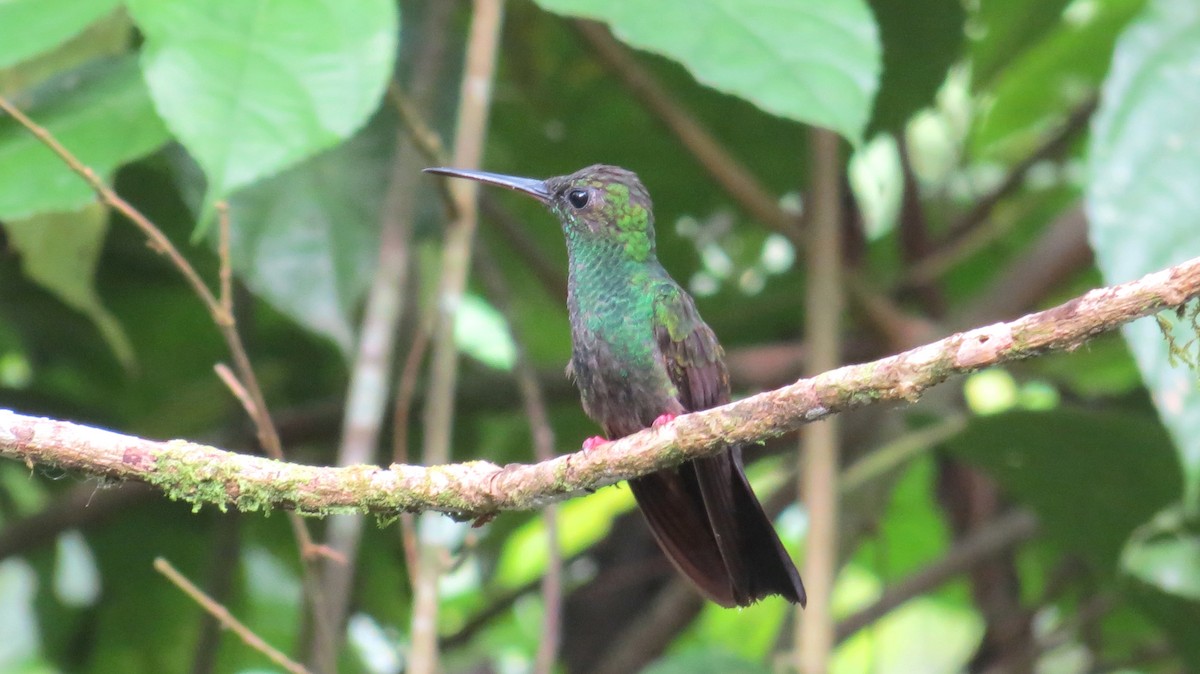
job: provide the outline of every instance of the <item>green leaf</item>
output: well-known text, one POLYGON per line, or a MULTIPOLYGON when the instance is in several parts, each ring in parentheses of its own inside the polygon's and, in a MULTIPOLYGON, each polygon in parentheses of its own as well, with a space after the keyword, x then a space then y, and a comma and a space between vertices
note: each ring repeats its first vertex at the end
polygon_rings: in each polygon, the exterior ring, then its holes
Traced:
MULTIPOLYGON (((614 517, 633 508, 632 496, 627 488, 622 486, 602 489, 586 498, 570 500, 559 505, 557 518, 560 551, 563 558, 568 558, 578 553, 608 534, 614 517)), ((496 566, 495 578, 501 585, 512 588, 518 587, 543 573, 548 555, 544 520, 539 517, 530 520, 507 537, 496 566)))
MULTIPOLYGON (((1091 243, 1106 283, 1123 282, 1200 255, 1200 162, 1195 148, 1200 147, 1200 130, 1194 111, 1200 107, 1200 43, 1200 6, 1190 0, 1155 0, 1121 36, 1094 121, 1089 152, 1091 179, 1086 189, 1091 243)), ((1193 506, 1200 503, 1200 391, 1195 369, 1173 361, 1172 349, 1154 320, 1146 319, 1125 326, 1123 332, 1162 419, 1174 439, 1185 472, 1187 499, 1193 506)), ((1184 324, 1173 329, 1180 345, 1194 338, 1193 329, 1184 324)), ((1174 316, 1162 319, 1174 324, 1174 316)))
POLYGON ((352 353, 356 312, 375 268, 381 207, 393 148, 394 127, 383 123, 370 125, 350 141, 244 191, 231 201, 231 256, 234 270, 252 291, 304 327, 335 342, 345 354, 352 353))
POLYGON ((1077 551, 1103 571, 1114 571, 1127 536, 1156 512, 1180 497, 1180 476, 1167 435, 1153 419, 1110 412, 1102 415, 1060 408, 1052 412, 1014 412, 973 419, 969 428, 948 445, 963 457, 987 470, 1017 499, 1036 511, 1046 534, 1061 547, 1077 551))
POLYGON ((974 43, 971 49, 973 88, 980 88, 1001 72, 1022 52, 1040 39, 1060 22, 1064 10, 1072 0, 980 0, 977 10, 971 18, 972 30, 968 33, 974 37, 974 43))
POLYGON ((502 314, 480 297, 465 294, 455 316, 454 338, 461 351, 491 367, 503 370, 511 370, 516 360, 516 349, 507 322, 502 314))
POLYGON ((1122 565, 1129 573, 1148 585, 1156 587, 1162 591, 1195 601, 1200 601, 1200 537, 1175 530, 1158 532, 1154 535, 1132 540, 1123 555, 1122 565))
POLYGON ((882 78, 871 124, 872 129, 880 131, 897 131, 914 114, 932 103, 937 92, 945 80, 950 66, 960 58, 964 40, 963 24, 965 19, 963 4, 958 0, 871 0, 870 4, 878 22, 883 44, 882 78))
POLYGON ((141 63, 156 107, 174 134, 202 166, 208 181, 207 205, 230 194, 236 189, 293 164, 354 134, 366 121, 376 107, 393 64, 399 20, 393 1, 369 0, 351 3, 299 0, 283 3, 264 0, 131 0, 127 6, 146 37, 141 63))
POLYGON ((559 13, 607 22, 622 41, 680 62, 704 85, 746 99, 771 114, 832 129, 857 145, 868 120, 880 75, 880 48, 876 25, 864 0, 795 0, 785 3, 769 0, 666 0, 650 3, 603 0, 537 0, 541 7, 559 13))
POLYGON ((28 89, 66 71, 76 69, 93 60, 120 56, 129 51, 133 33, 133 25, 126 13, 122 11, 114 11, 88 25, 85 29, 54 49, 0 70, 0 95, 11 95, 28 89))
MULTIPOLYGON (((168 137, 166 130, 156 115, 132 58, 119 58, 63 75, 38 90, 24 107, 33 120, 45 127, 70 151, 102 177, 122 164, 145 155, 162 145, 168 137)), ((75 211, 94 199, 92 189, 56 155, 11 118, 3 117, 0 121, 0 219, 17 219, 48 211, 75 211)))
POLYGON ((113 9, 119 0, 6 0, 0 3, 0 67, 6 67, 56 47, 113 9))
POLYGON ((1063 123, 1071 109, 1081 105, 1093 95, 1108 70, 1113 47, 1118 35, 1144 4, 1145 0, 1105 0, 1092 5, 1094 11, 1071 22, 1063 22, 1043 40, 1023 53, 994 78, 989 104, 981 122, 976 127, 972 139, 976 154, 1004 152, 1024 157, 1042 139, 1047 130, 1063 123))
POLYGON ((107 211, 98 204, 92 204, 75 213, 47 213, 20 220, 8 220, 3 224, 9 240, 21 257, 22 270, 26 276, 55 295, 66 304, 86 315, 95 325, 119 361, 127 368, 134 366, 134 352, 129 340, 118 321, 102 304, 96 292, 94 280, 98 258, 102 251, 108 228, 107 211))

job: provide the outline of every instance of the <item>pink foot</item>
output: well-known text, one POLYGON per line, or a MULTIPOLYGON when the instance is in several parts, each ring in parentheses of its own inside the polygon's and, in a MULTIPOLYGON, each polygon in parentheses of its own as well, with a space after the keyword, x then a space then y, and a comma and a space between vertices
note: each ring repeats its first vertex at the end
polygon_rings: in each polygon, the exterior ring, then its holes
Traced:
POLYGON ((652 423, 652 427, 656 428, 666 424, 672 421, 676 418, 676 415, 668 413, 658 416, 652 423))
POLYGON ((607 439, 601 436, 593 436, 588 438, 583 442, 582 449, 584 451, 589 451, 597 448, 607 443, 607 439))

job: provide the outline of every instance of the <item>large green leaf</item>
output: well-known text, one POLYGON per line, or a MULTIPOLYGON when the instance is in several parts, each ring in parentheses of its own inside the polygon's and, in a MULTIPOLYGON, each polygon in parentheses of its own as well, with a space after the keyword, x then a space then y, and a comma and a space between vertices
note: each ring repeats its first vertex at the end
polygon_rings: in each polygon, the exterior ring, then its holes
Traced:
POLYGON ((0 67, 8 66, 53 48, 82 30, 89 24, 113 9, 119 0, 0 0, 0 67))
POLYGON ((333 341, 346 353, 352 352, 356 311, 373 273, 378 243, 378 229, 389 163, 392 157, 394 127, 383 123, 370 125, 350 141, 244 191, 231 201, 232 226, 231 255, 235 271, 251 290, 304 327, 333 341))
POLYGON ((119 322, 102 304, 95 288, 94 279, 98 257, 103 247, 108 227, 108 212, 100 204, 94 203, 75 213, 47 213, 20 220, 8 220, 3 225, 13 247, 20 253, 22 268, 26 276, 54 294, 66 304, 86 315, 96 326, 123 366, 132 367, 134 359, 133 349, 119 322))
MULTIPOLYGON (((147 154, 160 146, 168 137, 166 129, 156 116, 133 58, 118 58, 58 77, 30 96, 25 110, 84 163, 103 177, 122 164, 147 154)), ((0 121, 0 218, 17 219, 48 211, 75 211, 94 199, 92 191, 82 179, 68 168, 63 161, 12 119, 4 116, 0 121)))
POLYGON ((173 132, 205 171, 209 188, 206 204, 349 137, 364 124, 377 105, 394 61, 398 23, 395 3, 385 0, 345 3, 322 0, 294 0, 285 3, 266 0, 131 0, 127 5, 146 38, 141 61, 157 109, 173 132))
MULTIPOLYGON (((1190 0, 1155 0, 1120 38, 1093 127, 1090 149, 1090 180, 1086 191, 1091 239, 1098 264, 1107 283, 1122 282, 1200 255, 1200 156, 1200 126, 1195 113, 1200 104, 1200 26, 1200 5, 1190 0)), ((1200 502, 1200 388, 1195 370, 1174 361, 1158 325, 1150 318, 1126 326, 1123 331, 1161 416, 1174 440, 1185 471, 1188 500, 1193 506, 1200 502)), ((1194 336, 1185 324, 1174 331, 1181 345, 1194 336)))
POLYGON ((540 5, 554 12, 599 20, 609 24, 620 39, 632 45, 679 61, 703 84, 748 100, 771 114, 830 128, 857 144, 869 117, 880 74, 880 46, 876 27, 867 4, 861 0, 796 0, 786 3, 770 0, 663 0, 653 3, 605 0, 537 0, 540 5))
POLYGON ((948 445, 968 460, 985 468, 1018 500, 1036 511, 1046 534, 1061 547, 1078 552, 1104 571, 1114 571, 1128 535, 1162 508, 1180 497, 1179 469, 1172 456, 1170 439, 1153 419, 1110 412, 1103 415, 1060 408, 1048 413, 1016 412, 974 419, 968 429, 948 445))

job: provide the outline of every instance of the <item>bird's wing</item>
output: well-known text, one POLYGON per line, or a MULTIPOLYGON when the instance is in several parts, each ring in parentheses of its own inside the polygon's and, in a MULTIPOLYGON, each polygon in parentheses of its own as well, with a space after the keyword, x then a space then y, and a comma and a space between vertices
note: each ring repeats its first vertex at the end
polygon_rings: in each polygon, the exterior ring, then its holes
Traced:
MULTIPOLYGON (((745 565, 738 550, 736 481, 742 471, 732 453, 727 451, 715 456, 696 460, 680 466, 677 471, 664 471, 649 478, 656 481, 651 507, 661 506, 663 511, 657 521, 678 524, 676 532, 664 526, 657 533, 668 549, 676 546, 686 553, 670 556, 702 563, 699 586, 711 588, 722 584, 720 591, 707 590, 708 594, 727 606, 745 604, 748 593, 742 580, 746 574, 745 565), (687 500, 668 498, 672 489, 689 495, 687 500), (682 519, 685 514, 704 519, 694 522, 682 519), (705 541, 697 537, 703 531, 705 541)), ((655 303, 655 336, 661 359, 677 392, 677 399, 685 410, 697 412, 729 401, 728 375, 723 359, 723 351, 711 329, 702 320, 691 297, 672 283, 659 289, 655 303)))
MULTIPOLYGON (((663 471, 643 479, 647 484, 635 483, 635 493, 660 541, 682 571, 695 580, 711 598, 725 605, 747 605, 768 594, 781 594, 793 602, 805 603, 802 581, 744 475, 739 447, 732 447, 726 451, 686 463, 676 471, 663 471), (689 495, 685 498, 672 497, 676 492, 689 495), (705 513, 707 523, 695 521, 705 513)), ((729 381, 723 351, 711 329, 701 320, 692 298, 672 283, 661 289, 655 301, 655 335, 662 361, 678 392, 678 399, 684 410, 698 411, 729 402, 729 381)))
POLYGON ((692 412, 720 405, 729 401, 729 382, 722 349, 713 332, 699 315, 691 297, 673 283, 659 289, 654 306, 654 332, 661 358, 671 380, 677 388, 679 401, 685 410, 692 412))

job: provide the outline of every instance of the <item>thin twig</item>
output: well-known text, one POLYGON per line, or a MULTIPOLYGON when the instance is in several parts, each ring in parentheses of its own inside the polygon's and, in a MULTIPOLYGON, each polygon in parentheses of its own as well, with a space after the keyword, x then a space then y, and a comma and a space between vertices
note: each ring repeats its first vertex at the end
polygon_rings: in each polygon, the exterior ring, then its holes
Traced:
POLYGON ((798 238, 797 218, 785 211, 746 166, 725 149, 723 145, 688 112, 671 97, 652 74, 638 63, 624 46, 615 39, 604 25, 595 21, 577 20, 572 23, 599 58, 622 82, 638 101, 664 123, 716 182, 754 217, 769 227, 794 240, 798 238))
MULTIPOLYGON (((437 308, 428 393, 424 410, 424 439, 422 460, 428 464, 441 464, 449 460, 458 364, 458 350, 454 334, 456 315, 465 291, 477 221, 475 202, 478 185, 472 181, 458 181, 450 187, 456 206, 456 219, 448 226, 443 246, 441 276, 435 300, 437 308)), ((454 165, 463 168, 477 168, 481 163, 503 15, 503 0, 474 0, 463 74, 455 138, 454 165)), ((438 668, 437 630, 438 600, 437 582, 447 555, 446 551, 432 540, 419 539, 422 548, 419 559, 416 590, 411 623, 410 671, 416 674, 433 674, 438 668)))
POLYGON ((620 647, 605 650, 604 657, 589 670, 589 674, 622 674, 639 671, 662 652, 666 644, 696 618, 704 606, 704 600, 689 583, 675 575, 656 595, 645 611, 623 628, 616 642, 620 647))
POLYGON ((193 267, 179 252, 164 233, 139 211, 118 195, 100 179, 93 169, 85 165, 59 142, 46 128, 40 126, 4 97, 0 95, 0 109, 7 113, 58 156, 71 170, 82 178, 104 203, 126 217, 146 236, 152 249, 166 256, 180 272, 196 294, 215 318, 221 317, 227 321, 232 319, 224 314, 218 301, 193 267))
MULTIPOLYGON (((481 212, 496 226, 507 241, 526 263, 533 274, 552 297, 559 298, 566 296, 566 276, 562 271, 549 262, 516 217, 502 205, 493 193, 486 191, 478 194, 478 202, 481 212)), ((445 165, 453 161, 446 152, 440 136, 426 121, 410 100, 398 86, 393 85, 389 90, 389 99, 399 112, 402 120, 418 150, 433 165, 445 165)), ((458 207, 450 190, 451 181, 438 180, 435 185, 451 219, 458 217, 458 207)))
MULTIPOLYGON (((431 311, 419 324, 399 376, 393 415, 393 462, 397 464, 409 464, 408 440, 411 430, 411 415, 420 368, 427 352, 432 333, 433 316, 431 311)), ((415 594, 417 588, 417 574, 419 570, 419 550, 415 518, 412 513, 400 513, 400 531, 410 583, 415 594)))
POLYGON ((836 639, 839 643, 890 612, 910 599, 930 591, 980 563, 1031 538, 1036 532, 1037 524, 1035 518, 1027 512, 1017 511, 1004 516, 958 542, 944 556, 896 584, 887 588, 874 603, 840 621, 837 626, 836 639))
POLYGON ((969 420, 963 415, 954 415, 925 427, 906 433, 869 453, 847 467, 840 475, 838 480, 841 493, 846 494, 868 485, 878 478, 891 473, 915 457, 929 451, 937 445, 950 439, 965 429, 969 420))
POLYGON ((213 600, 181 574, 165 558, 159 557, 154 560, 154 568, 179 588, 225 627, 234 633, 249 647, 261 653, 275 664, 294 674, 311 674, 307 668, 289 659, 286 655, 269 645, 265 641, 237 619, 222 605, 213 600))
MULTIPOLYGON (((241 515, 220 518, 214 523, 211 549, 207 552, 205 586, 208 595, 219 604, 224 604, 234 591, 236 579, 241 569, 241 515)), ((211 674, 216 670, 220 645, 224 635, 224 628, 220 621, 210 614, 202 622, 194 647, 190 674, 211 674)))
MULTIPOLYGON (((511 306, 511 293, 494 259, 484 250, 476 258, 476 266, 495 307, 506 317, 516 350, 514 369, 533 440, 534 458, 538 461, 550 460, 555 454, 555 439, 546 407, 545 399, 519 329, 514 319, 511 306)), ((552 674, 560 643, 563 591, 562 587, 563 565, 559 542, 557 510, 552 504, 543 511, 543 520, 546 532, 547 562, 542 584, 543 612, 542 628, 533 671, 538 674, 552 674)))
MULTIPOLYGON (((101 201, 126 217, 147 237, 150 247, 169 259, 207 309, 233 357, 235 368, 251 403, 248 409, 263 450, 273 459, 283 460, 282 446, 246 350, 236 327, 234 316, 212 292, 187 260, 157 226, 100 179, 94 170, 84 164, 48 131, 24 114, 4 97, 0 97, 0 109, 9 114, 52 151, 90 186, 101 201)), ((304 521, 295 515, 288 515, 304 566, 305 587, 309 589, 318 631, 316 638, 323 638, 326 633, 319 617, 319 607, 322 603, 313 562, 319 548, 315 545, 304 521)))
POLYGON ((253 403, 248 392, 228 366, 223 363, 218 363, 214 365, 214 371, 218 377, 231 393, 239 402, 249 417, 253 419, 255 415, 255 411, 253 403))
POLYGON ((1090 269, 1093 258, 1091 249, 1087 241, 1087 220, 1081 202, 1069 208, 1043 229, 1041 235, 1027 247, 1027 252, 1017 257, 1005 268, 994 274, 987 288, 981 292, 950 321, 951 325, 971 325, 990 320, 1002 320, 1016 316, 1044 301, 1049 294, 1083 269, 1090 269))
MULTIPOLYGON (((807 425, 802 432, 798 459, 805 465, 798 488, 806 504, 810 521, 802 577, 807 580, 808 605, 796 620, 794 664, 796 669, 804 674, 824 674, 827 670, 833 644, 832 591, 838 560, 838 478, 840 449, 837 420, 831 419, 824 423, 807 425)), ((810 135, 811 212, 807 225, 807 279, 805 305, 805 338, 809 350, 808 373, 815 374, 835 368, 841 360, 840 345, 843 303, 841 226, 842 222, 841 161, 838 137, 831 131, 815 128, 810 135)))
MULTIPOLYGON (((396 131, 393 143, 395 150, 382 209, 378 257, 374 277, 367 297, 349 383, 337 460, 338 465, 374 463, 382 426, 387 415, 397 336, 408 296, 413 223, 424 185, 420 155, 414 152, 411 134, 402 128, 396 131)), ((341 629, 349 605, 363 525, 362 515, 334 516, 327 528, 327 544, 345 556, 345 563, 324 565, 323 581, 328 594, 329 623, 341 629)), ((429 108, 443 69, 449 25, 455 9, 453 3, 431 3, 422 20, 418 52, 414 55, 410 81, 417 108, 429 108)), ((323 672, 336 670, 337 643, 328 648, 314 648, 312 656, 323 672)), ((388 88, 397 93, 400 87, 393 79, 388 88)), ((416 573, 415 566, 408 566, 409 574, 416 573)))
POLYGON ((231 258, 231 223, 228 203, 220 199, 215 205, 218 222, 219 293, 218 298, 221 307, 227 315, 233 316, 233 301, 232 282, 233 278, 231 258))
POLYGON ((622 438, 586 452, 577 452, 532 465, 513 464, 502 467, 482 461, 428 467, 405 465, 331 468, 286 463, 183 441, 156 442, 61 421, 42 419, 0 409, 0 456, 115 478, 149 482, 174 498, 243 509, 292 508, 311 514, 325 514, 338 509, 354 509, 392 515, 406 511, 436 510, 464 517, 484 517, 503 510, 534 509, 588 491, 720 452, 732 444, 750 444, 778 436, 831 415, 885 401, 915 401, 928 389, 952 377, 1053 351, 1073 350, 1093 337, 1159 311, 1176 309, 1200 296, 1200 257, 1129 282, 1094 290, 1053 308, 961 333, 873 362, 846 366, 716 408, 683 415, 668 424, 622 438))
POLYGON ((139 483, 120 484, 114 487, 90 481, 56 494, 40 511, 21 517, 6 518, 4 525, 0 530, 0 563, 12 556, 26 554, 33 549, 53 544, 61 534, 69 530, 89 531, 91 527, 100 524, 133 506, 152 502, 161 498, 155 491, 139 483))
POLYGON ((912 286, 930 282, 995 239, 995 235, 985 232, 979 236, 974 235, 977 229, 988 222, 997 205, 1023 185, 1030 170, 1041 162, 1062 154, 1080 131, 1085 129, 1097 105, 1097 97, 1091 97, 1075 108, 1061 126, 1038 146, 1009 170, 1002 182, 991 191, 979 198, 963 216, 949 227, 944 243, 931 253, 909 267, 903 284, 912 286))

